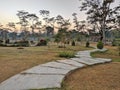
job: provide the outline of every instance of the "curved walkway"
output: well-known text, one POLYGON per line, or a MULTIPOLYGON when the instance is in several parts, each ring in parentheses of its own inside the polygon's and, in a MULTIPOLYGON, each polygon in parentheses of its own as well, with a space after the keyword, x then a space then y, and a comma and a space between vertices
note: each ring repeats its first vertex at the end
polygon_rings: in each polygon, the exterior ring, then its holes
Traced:
POLYGON ((39 65, 25 71, 21 72, 21 73, 16 75, 5 81, 0 84, 0 90, 26 90, 33 89, 50 88, 60 88, 61 86, 61 84, 64 78, 68 72, 69 72, 76 69, 85 67, 86 66, 98 64, 110 62, 111 60, 112 59, 96 58, 92 58, 90 55, 91 52, 100 51, 106 51, 106 49, 98 50, 100 49, 93 49, 95 50, 80 51, 76 54, 76 58, 72 58, 67 60, 68 59, 64 60, 59 60, 51 62, 47 62, 49 63, 39 65))

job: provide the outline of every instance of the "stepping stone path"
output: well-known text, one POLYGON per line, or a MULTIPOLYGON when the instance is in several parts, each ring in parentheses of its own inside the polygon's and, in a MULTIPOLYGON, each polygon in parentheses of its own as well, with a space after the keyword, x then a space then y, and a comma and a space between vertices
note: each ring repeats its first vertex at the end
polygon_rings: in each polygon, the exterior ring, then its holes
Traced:
POLYGON ((0 84, 0 90, 25 90, 34 89, 51 88, 60 88, 61 86, 61 84, 66 75, 71 71, 76 70, 74 69, 82 68, 86 66, 98 64, 110 62, 111 60, 112 59, 96 58, 92 58, 90 55, 91 52, 100 51, 106 51, 106 49, 98 50, 100 49, 96 49, 92 50, 84 51, 80 51, 76 54, 76 58, 72 58, 67 60, 59 60, 51 62, 47 62, 49 63, 39 65, 25 71, 21 72, 21 73, 14 76, 5 81, 0 84))

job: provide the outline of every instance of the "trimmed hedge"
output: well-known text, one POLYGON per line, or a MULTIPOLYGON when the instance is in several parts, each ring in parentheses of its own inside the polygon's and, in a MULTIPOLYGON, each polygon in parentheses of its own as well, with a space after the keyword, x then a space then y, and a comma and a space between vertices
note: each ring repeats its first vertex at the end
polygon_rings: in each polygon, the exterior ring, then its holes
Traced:
POLYGON ((75 57, 75 53, 73 52, 60 52, 59 55, 59 57, 71 58, 75 57))
POLYGON ((99 41, 97 44, 97 48, 99 49, 103 49, 104 45, 102 41, 99 41))

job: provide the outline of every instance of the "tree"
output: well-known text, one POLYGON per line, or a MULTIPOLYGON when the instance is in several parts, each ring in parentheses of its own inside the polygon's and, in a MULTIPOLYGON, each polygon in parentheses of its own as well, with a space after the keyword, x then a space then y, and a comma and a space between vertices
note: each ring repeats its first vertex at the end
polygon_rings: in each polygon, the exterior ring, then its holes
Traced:
POLYGON ((65 43, 67 38, 66 39, 67 35, 67 29, 63 28, 65 29, 59 29, 58 33, 55 35, 55 42, 59 43, 60 42, 62 47, 66 48, 65 47, 65 43), (63 43, 63 47, 62 45, 63 43))
POLYGON ((56 18, 56 22, 58 25, 60 30, 61 29, 67 28, 68 29, 71 24, 70 25, 70 20, 69 19, 65 19, 60 15, 59 14, 56 18))
MULTIPOLYGON (((45 30, 49 23, 49 17, 50 11, 46 10, 41 10, 39 11, 41 16, 42 16, 45 23, 44 27, 42 28, 45 28, 45 30)), ((47 35, 46 33, 45 35, 47 35)))
POLYGON ((110 29, 106 29, 106 28, 110 28, 108 24, 108 22, 109 22, 113 21, 112 17, 115 15, 118 9, 112 8, 111 5, 114 1, 115 0, 80 0, 81 3, 82 1, 82 5, 80 6, 80 10, 83 11, 87 11, 87 13, 85 13, 89 16, 87 18, 89 22, 97 26, 97 30, 98 29, 101 36, 101 39, 99 39, 105 43, 106 42, 105 31, 110 29))
POLYGON ((74 17, 73 20, 74 25, 75 24, 74 28, 77 28, 75 29, 79 31, 79 22, 77 17, 77 13, 73 13, 72 16, 74 17))
POLYGON ((42 26, 42 22, 38 20, 35 24, 37 31, 38 29, 38 35, 40 41, 41 35, 42 31, 41 33, 42 26))
POLYGON ((29 34, 27 31, 28 29, 27 25, 28 27, 29 23, 27 19, 28 17, 27 16, 28 14, 29 13, 23 10, 20 11, 19 10, 17 14, 16 14, 18 17, 20 21, 21 22, 16 23, 21 25, 21 29, 20 27, 21 30, 24 34, 23 40, 26 40, 29 34))
POLYGON ((15 40, 16 40, 17 35, 16 26, 14 22, 10 22, 6 25, 11 29, 12 33, 12 39, 15 40))
POLYGON ((28 12, 27 19, 29 19, 29 23, 30 27, 32 30, 32 34, 35 40, 35 33, 34 29, 36 28, 36 24, 38 21, 39 17, 35 14, 29 14, 28 12))

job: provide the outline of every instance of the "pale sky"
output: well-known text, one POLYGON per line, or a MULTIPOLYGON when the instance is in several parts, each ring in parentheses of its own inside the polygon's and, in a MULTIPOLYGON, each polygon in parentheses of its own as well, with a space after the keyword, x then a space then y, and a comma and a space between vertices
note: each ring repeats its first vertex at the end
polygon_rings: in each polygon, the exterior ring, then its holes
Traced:
MULTIPOLYGON (((84 20, 86 16, 83 12, 80 12, 78 6, 79 8, 80 4, 79 0, 0 0, 0 23, 5 24, 8 22, 17 22, 19 20, 17 16, 16 15, 17 11, 20 10, 24 10, 29 12, 30 13, 36 13, 39 17, 39 10, 46 9, 44 10, 48 10, 50 11, 50 15, 52 16, 56 16, 60 14, 61 15, 64 17, 69 19, 70 17, 72 20, 72 13, 74 12, 78 13, 78 16, 79 20, 84 20)), ((116 4, 113 5, 117 5, 118 3, 119 2, 120 2, 119 0, 116 0, 116 4)))

